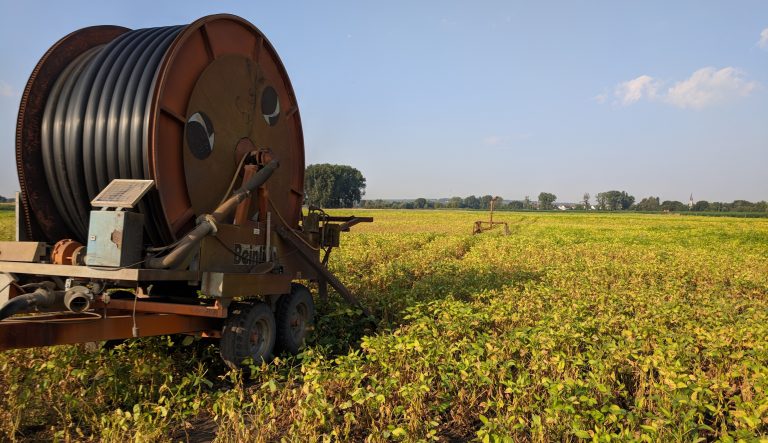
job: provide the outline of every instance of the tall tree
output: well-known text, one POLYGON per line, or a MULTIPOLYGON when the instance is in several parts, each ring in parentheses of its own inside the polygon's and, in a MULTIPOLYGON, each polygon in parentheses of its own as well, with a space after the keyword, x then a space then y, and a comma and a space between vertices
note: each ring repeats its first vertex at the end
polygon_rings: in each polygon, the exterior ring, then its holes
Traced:
POLYGON ((700 200, 695 203, 692 208, 693 211, 705 211, 709 210, 710 205, 708 201, 702 200, 700 200))
POLYGON ((731 211, 736 212, 750 212, 754 211, 754 203, 744 200, 734 200, 731 204, 731 211))
POLYGON ((553 202, 558 198, 554 194, 546 192, 541 192, 538 197, 539 205, 539 209, 551 209, 553 202))
POLYGON ((493 198, 493 196, 489 195, 485 195, 481 197, 480 198, 481 206, 480 204, 481 209, 489 209, 490 207, 490 203, 493 198))
POLYGON ((305 176, 305 198, 306 202, 323 207, 330 208, 351 207, 360 202, 366 186, 366 181, 361 172, 353 167, 345 165, 323 164, 317 164, 307 166, 305 176))
POLYGON ((583 195, 582 203, 583 203, 585 209, 588 210, 590 209, 590 199, 591 197, 589 193, 587 192, 586 191, 583 195))
POLYGON ((611 190, 606 192, 599 193, 597 197, 599 210, 625 210, 630 208, 634 204, 635 198, 624 191, 611 190))
POLYGON ((477 197, 474 195, 470 195, 463 200, 463 207, 464 207, 472 209, 480 209, 481 207, 481 200, 477 197))
POLYGON ((446 205, 449 208, 461 208, 463 203, 463 199, 461 197, 455 196, 451 198, 450 199, 446 205))
POLYGON ((631 208, 635 201, 635 197, 631 195, 624 191, 622 191, 620 197, 620 203, 621 209, 626 210, 631 208))
POLYGON ((608 208, 608 199, 606 193, 602 192, 598 193, 596 198, 597 202, 597 208, 600 210, 607 210, 608 208))
POLYGON ((661 203, 660 209, 667 211, 674 211, 679 212, 688 210, 688 206, 679 201, 665 201, 661 203))
POLYGON ((641 200, 635 207, 636 210, 641 211, 659 211, 661 208, 659 197, 646 197, 641 200))

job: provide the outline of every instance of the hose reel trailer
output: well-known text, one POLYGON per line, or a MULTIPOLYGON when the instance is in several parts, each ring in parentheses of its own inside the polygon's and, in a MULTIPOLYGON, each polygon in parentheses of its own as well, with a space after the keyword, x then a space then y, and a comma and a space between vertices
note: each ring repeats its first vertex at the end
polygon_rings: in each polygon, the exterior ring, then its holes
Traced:
POLYGON ((0 242, 0 343, 0 349, 72 343, 175 333, 198 333, 221 338, 221 357, 234 368, 246 357, 267 359, 275 347, 295 352, 312 324, 314 311, 311 293, 295 280, 317 281, 321 297, 330 283, 349 303, 360 304, 326 266, 331 249, 339 245, 339 233, 372 218, 330 216, 315 207, 303 212, 304 145, 298 104, 288 76, 276 51, 260 31, 244 19, 230 15, 212 15, 186 25, 131 30, 115 26, 94 26, 73 32, 50 47, 33 71, 21 99, 16 136, 16 161, 21 191, 17 200, 17 242, 0 242))

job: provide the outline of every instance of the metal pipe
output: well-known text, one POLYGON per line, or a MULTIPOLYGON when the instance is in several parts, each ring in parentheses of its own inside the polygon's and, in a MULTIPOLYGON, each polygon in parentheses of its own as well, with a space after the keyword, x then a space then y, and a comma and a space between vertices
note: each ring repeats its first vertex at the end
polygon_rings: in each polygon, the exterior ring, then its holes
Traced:
MULTIPOLYGON (((248 214, 250 209, 250 204, 253 199, 246 199, 238 206, 235 213, 234 222, 235 225, 242 226, 246 224, 248 218, 248 214)), ((243 181, 247 181, 256 173, 258 169, 256 165, 246 165, 242 168, 243 172, 243 181)), ((242 161, 245 161, 246 156, 244 156, 242 161)))
POLYGON ((267 262, 271 262, 271 212, 267 210, 266 225, 266 244, 265 259, 267 262))
POLYGON ((51 282, 43 282, 34 292, 20 295, 9 300, 0 309, 0 321, 18 313, 28 312, 37 307, 50 307, 62 299, 63 295, 63 291, 54 291, 55 284, 51 282))
POLYGON ((235 191, 232 196, 218 207, 211 215, 200 216, 198 225, 191 231, 166 255, 162 257, 152 256, 146 262, 146 268, 159 269, 175 268, 180 265, 192 252, 202 239, 211 234, 215 235, 217 222, 221 222, 236 209, 239 204, 249 196, 252 191, 265 183, 279 166, 277 159, 271 161, 261 169, 239 189, 235 191))
POLYGON ((93 294, 89 288, 82 286, 75 286, 65 292, 63 301, 66 308, 73 312, 79 313, 89 309, 93 300, 93 294))

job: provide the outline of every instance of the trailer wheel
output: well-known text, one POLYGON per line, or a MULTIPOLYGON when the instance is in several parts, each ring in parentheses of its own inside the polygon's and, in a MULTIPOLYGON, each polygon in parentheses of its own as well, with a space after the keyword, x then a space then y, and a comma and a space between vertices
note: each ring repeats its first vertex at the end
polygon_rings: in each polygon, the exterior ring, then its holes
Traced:
POLYGON ((276 311, 277 333, 277 349, 296 355, 304 345, 307 336, 314 326, 315 309, 311 293, 305 286, 294 283, 291 287, 291 292, 280 297, 276 311))
POLYGON ((269 306, 261 302, 253 304, 239 304, 234 306, 225 322, 220 343, 220 354, 225 363, 232 369, 242 368, 244 360, 251 358, 255 364, 271 360, 276 338, 276 331, 275 318, 269 306))

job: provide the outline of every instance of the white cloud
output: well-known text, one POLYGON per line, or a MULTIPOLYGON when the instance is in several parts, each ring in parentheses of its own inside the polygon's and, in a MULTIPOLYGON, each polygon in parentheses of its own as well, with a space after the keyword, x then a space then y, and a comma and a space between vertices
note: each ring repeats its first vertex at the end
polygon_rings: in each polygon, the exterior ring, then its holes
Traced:
POLYGON ((505 142, 507 138, 495 135, 489 135, 483 139, 483 143, 489 146, 498 146, 505 142))
POLYGON ((502 149, 506 149, 514 145, 515 142, 526 140, 534 136, 530 133, 518 133, 507 136, 491 135, 484 137, 482 141, 484 145, 488 146, 502 149))
POLYGON ((597 103, 601 104, 605 103, 608 97, 608 94, 606 93, 602 93, 593 97, 593 101, 594 99, 597 103))
MULTIPOLYGON (((687 79, 676 82, 664 91, 662 82, 648 75, 643 75, 631 80, 620 83, 613 89, 613 104, 627 106, 643 100, 663 102, 684 109, 699 109, 747 96, 760 87, 759 83, 755 81, 748 81, 742 71, 733 67, 726 67, 718 70, 712 67, 706 67, 696 71, 687 79)), ((606 103, 609 94, 604 93, 593 98, 599 103, 606 103)))
POLYGON ((5 82, 1 80, 0 81, 0 97, 12 97, 16 96, 16 92, 12 86, 5 82))
POLYGON ((649 99, 653 99, 657 96, 657 92, 659 85, 658 81, 647 75, 643 75, 634 79, 623 82, 616 86, 614 90, 614 94, 619 104, 626 106, 634 103, 644 98, 649 99))
POLYGON ((760 34, 760 38, 757 44, 760 48, 768 50, 768 28, 766 28, 762 30, 760 34))
POLYGON ((718 70, 712 67, 708 67, 697 70, 688 79, 678 82, 667 90, 665 101, 677 107, 684 108, 701 109, 705 107, 728 101, 734 98, 747 96, 758 87, 758 83, 753 81, 747 81, 741 71, 732 67, 728 67, 718 70))

